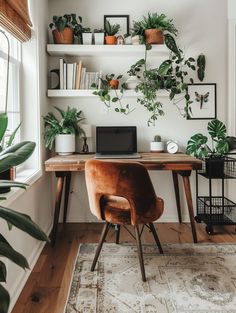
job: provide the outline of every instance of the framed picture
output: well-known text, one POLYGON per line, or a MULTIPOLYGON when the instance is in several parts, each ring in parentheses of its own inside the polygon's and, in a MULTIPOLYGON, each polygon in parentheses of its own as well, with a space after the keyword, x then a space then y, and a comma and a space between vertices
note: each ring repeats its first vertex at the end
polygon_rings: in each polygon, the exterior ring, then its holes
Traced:
POLYGON ((107 20, 112 24, 118 24, 120 25, 120 29, 118 33, 118 35, 122 35, 123 36, 125 34, 129 34, 129 15, 104 15, 104 30, 105 28, 105 21, 107 20))
POLYGON ((216 107, 217 109, 216 102, 216 84, 214 83, 211 83, 207 84, 189 84, 188 87, 188 93, 192 102, 190 106, 191 108, 191 113, 189 110, 189 115, 186 119, 215 119, 216 117, 216 107))

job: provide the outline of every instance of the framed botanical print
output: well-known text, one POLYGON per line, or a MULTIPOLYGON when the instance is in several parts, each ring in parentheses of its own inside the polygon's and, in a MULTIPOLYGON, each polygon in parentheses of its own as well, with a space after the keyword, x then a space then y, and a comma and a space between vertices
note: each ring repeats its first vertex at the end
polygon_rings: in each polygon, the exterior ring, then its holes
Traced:
POLYGON ((216 87, 216 83, 202 84, 198 83, 200 84, 189 84, 188 87, 188 93, 192 102, 190 106, 187 119, 215 119, 217 114, 217 104, 216 87))
POLYGON ((129 34, 129 15, 104 15, 104 29, 105 27, 105 23, 107 19, 111 24, 118 24, 120 25, 120 29, 118 33, 118 34, 123 36, 125 34, 129 34))

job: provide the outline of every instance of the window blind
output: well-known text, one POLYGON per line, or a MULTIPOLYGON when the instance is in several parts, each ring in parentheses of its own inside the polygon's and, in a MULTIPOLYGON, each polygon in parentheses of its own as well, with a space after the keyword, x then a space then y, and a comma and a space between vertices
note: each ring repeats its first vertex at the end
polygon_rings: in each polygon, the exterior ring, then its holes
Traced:
POLYGON ((28 1, 26 0, 0 0, 0 25, 4 28, 21 42, 25 42, 31 38, 31 28, 30 28, 32 25, 30 19, 28 7, 28 1))

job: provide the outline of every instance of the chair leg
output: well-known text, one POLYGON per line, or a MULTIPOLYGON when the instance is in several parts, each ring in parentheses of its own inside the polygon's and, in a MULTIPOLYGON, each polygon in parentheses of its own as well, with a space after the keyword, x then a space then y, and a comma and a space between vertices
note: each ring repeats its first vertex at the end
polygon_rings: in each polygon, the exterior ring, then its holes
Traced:
POLYGON ((146 279, 145 270, 144 265, 142 249, 140 236, 139 231, 139 230, 138 226, 134 226, 136 239, 137 246, 139 259, 140 266, 142 277, 142 279, 145 283, 146 279))
POLYGON ((163 254, 163 250, 158 236, 155 228, 153 224, 154 223, 149 223, 149 226, 154 238, 160 253, 163 254))
POLYGON ((99 243, 97 247, 94 259, 91 267, 91 271, 94 271, 99 255, 106 237, 109 230, 109 228, 111 224, 107 222, 106 222, 103 228, 102 233, 100 238, 99 243))
POLYGON ((118 244, 119 244, 120 230, 120 225, 116 224, 115 225, 115 243, 118 244))

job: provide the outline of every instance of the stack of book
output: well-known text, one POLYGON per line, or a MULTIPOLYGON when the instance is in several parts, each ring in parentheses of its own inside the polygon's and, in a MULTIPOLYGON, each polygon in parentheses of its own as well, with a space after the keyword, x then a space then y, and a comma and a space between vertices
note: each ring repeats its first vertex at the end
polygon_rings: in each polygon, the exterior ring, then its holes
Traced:
POLYGON ((79 61, 79 63, 66 63, 63 58, 60 58, 60 89, 65 89, 69 90, 76 89, 91 89, 91 85, 94 83, 99 86, 100 84, 100 79, 102 76, 101 70, 100 72, 88 72, 86 68, 82 66, 82 61, 79 61))

